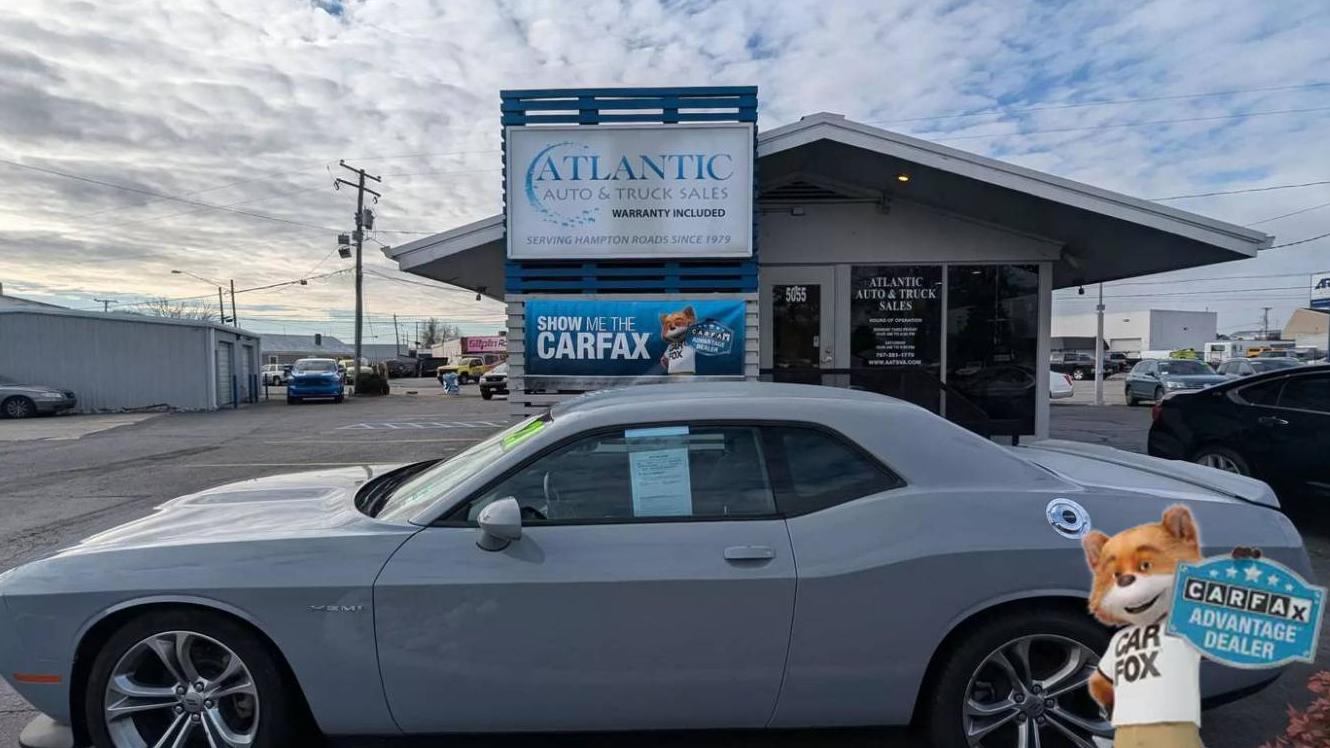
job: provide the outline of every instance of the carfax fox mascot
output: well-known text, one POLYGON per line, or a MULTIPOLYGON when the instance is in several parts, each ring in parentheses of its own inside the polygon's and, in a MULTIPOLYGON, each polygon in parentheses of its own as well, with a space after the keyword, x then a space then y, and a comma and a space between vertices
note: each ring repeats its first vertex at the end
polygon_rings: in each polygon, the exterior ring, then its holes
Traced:
POLYGON ((660 361, 667 374, 696 374, 696 350, 688 341, 688 335, 697 320, 695 312, 691 306, 686 306, 682 311, 660 315, 662 339, 666 342, 667 347, 660 361))
POLYGON ((1107 625, 1123 627, 1115 633, 1088 684, 1092 697, 1112 713, 1116 748, 1202 748, 1199 732, 1200 714, 1199 653, 1180 638, 1166 634, 1166 620, 1172 604, 1175 571, 1179 563, 1201 561, 1198 531, 1190 510, 1179 504, 1165 509, 1161 521, 1130 528, 1111 537, 1096 530, 1084 536, 1083 545, 1094 580, 1088 606, 1095 617, 1107 625))
MULTIPOLYGON (((1132 527, 1111 537, 1097 530, 1084 536, 1083 545, 1094 580, 1089 602, 1090 611, 1104 624, 1122 627, 1112 638, 1088 684, 1092 697, 1112 713, 1112 723, 1115 728, 1115 748, 1204 748, 1199 735, 1200 714, 1199 653, 1183 640, 1166 634, 1166 621, 1171 607, 1177 564, 1201 561, 1199 533, 1189 508, 1174 504, 1164 511, 1161 521, 1132 527)), ((1261 558, 1260 549, 1239 546, 1231 552, 1235 559, 1261 558)))

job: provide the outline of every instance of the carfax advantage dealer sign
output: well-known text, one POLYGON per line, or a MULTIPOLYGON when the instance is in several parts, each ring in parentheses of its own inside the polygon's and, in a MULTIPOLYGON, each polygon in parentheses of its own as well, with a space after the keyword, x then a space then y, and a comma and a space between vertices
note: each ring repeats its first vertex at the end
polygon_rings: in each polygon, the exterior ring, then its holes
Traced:
POLYGON ((513 259, 598 259, 708 257, 749 257, 752 253, 753 128, 751 124, 706 124, 509 127, 506 132, 507 214, 508 256, 513 259))

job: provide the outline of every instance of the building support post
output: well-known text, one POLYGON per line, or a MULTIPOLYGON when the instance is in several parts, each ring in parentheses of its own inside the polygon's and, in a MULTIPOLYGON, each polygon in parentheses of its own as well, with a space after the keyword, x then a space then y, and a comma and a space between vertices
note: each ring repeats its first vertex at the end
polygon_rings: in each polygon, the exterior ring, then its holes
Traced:
POLYGON ((1097 321, 1097 328, 1095 344, 1095 406, 1104 406, 1104 378, 1105 374, 1104 367, 1104 319, 1103 286, 1101 281, 1098 291, 1099 295, 1096 307, 1097 321))

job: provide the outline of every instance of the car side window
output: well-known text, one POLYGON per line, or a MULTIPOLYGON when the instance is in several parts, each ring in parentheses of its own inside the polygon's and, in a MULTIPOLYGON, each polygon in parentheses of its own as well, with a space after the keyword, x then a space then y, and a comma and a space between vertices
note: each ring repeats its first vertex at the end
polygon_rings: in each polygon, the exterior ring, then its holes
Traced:
POLYGON ((804 514, 905 485, 903 480, 878 462, 841 438, 818 429, 803 427, 767 427, 765 431, 779 464, 787 474, 778 483, 781 487, 777 499, 782 515, 793 516, 804 514))
POLYGON ((1303 375, 1287 379, 1278 399, 1278 407, 1312 411, 1323 413, 1330 413, 1330 376, 1322 375, 1303 375))
POLYGON ((776 506, 762 443, 756 428, 740 426, 665 426, 653 428, 619 429, 583 437, 539 458, 505 478, 467 505, 465 519, 473 523, 484 505, 510 496, 518 500, 524 524, 629 522, 664 519, 719 519, 776 515, 776 506))
POLYGON ((1282 377, 1261 382, 1238 389, 1236 394, 1245 402, 1252 405, 1266 405, 1271 406, 1275 405, 1285 381, 1282 377))

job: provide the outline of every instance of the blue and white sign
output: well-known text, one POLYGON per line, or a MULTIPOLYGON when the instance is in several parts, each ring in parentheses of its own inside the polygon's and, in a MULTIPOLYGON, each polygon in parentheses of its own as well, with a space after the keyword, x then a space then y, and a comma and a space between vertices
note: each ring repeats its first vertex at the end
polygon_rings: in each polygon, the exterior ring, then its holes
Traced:
POLYGON ((1235 559, 1223 556, 1208 559, 1198 564, 1180 564, 1176 576, 1173 605, 1168 621, 1168 633, 1183 638, 1208 659, 1238 668, 1271 668, 1295 661, 1314 662, 1323 609, 1324 588, 1310 585, 1286 566, 1266 559, 1235 559))
POLYGON ((702 124, 509 127, 506 131, 507 217, 508 257, 515 259, 718 257, 747 257, 752 255, 753 223, 753 126, 746 123, 702 124))
POLYGON ((1317 309, 1330 310, 1330 272, 1312 274, 1312 284, 1310 298, 1310 304, 1312 308, 1317 309))
POLYGON ((528 300, 525 305, 524 338, 525 376, 625 378, 700 376, 741 376, 744 372, 745 301, 739 300, 615 300, 573 299, 565 300, 528 300))

